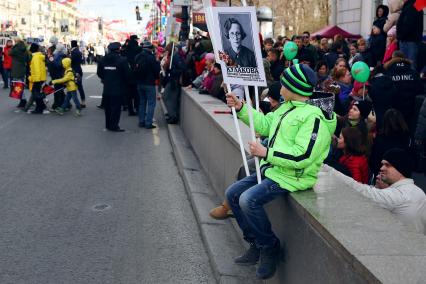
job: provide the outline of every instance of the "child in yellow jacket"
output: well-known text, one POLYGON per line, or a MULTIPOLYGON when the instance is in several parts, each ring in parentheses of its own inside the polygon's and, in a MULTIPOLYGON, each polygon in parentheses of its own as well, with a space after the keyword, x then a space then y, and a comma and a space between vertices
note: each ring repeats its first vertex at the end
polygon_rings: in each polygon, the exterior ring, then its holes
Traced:
POLYGON ((75 81, 75 76, 73 71, 71 67, 71 58, 65 58, 61 61, 65 71, 63 77, 52 81, 52 84, 64 84, 67 90, 67 94, 63 103, 62 106, 54 110, 59 114, 62 115, 64 114, 64 109, 69 106, 71 98, 73 100, 76 107, 76 111, 75 116, 81 116, 81 105, 79 100, 77 96, 77 91, 78 87, 75 81))

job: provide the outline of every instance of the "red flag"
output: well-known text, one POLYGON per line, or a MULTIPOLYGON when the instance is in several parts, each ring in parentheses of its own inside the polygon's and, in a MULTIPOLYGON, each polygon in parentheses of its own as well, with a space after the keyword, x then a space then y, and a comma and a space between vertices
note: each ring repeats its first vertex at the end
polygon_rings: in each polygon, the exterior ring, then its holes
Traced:
POLYGON ((44 85, 42 88, 42 93, 47 96, 55 92, 55 91, 54 87, 48 85, 44 85))
POLYGON ((426 0, 416 0, 415 5, 414 3, 414 7, 418 10, 416 11, 422 11, 426 6, 426 0))
POLYGON ((9 97, 20 100, 22 97, 24 90, 25 85, 23 82, 17 81, 13 81, 12 84, 13 85, 10 92, 9 97))

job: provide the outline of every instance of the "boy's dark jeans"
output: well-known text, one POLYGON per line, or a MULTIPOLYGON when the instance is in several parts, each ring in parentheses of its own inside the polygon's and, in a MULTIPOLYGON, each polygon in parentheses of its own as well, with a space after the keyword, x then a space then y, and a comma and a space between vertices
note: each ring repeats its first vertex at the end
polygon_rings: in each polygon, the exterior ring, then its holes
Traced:
POLYGON ((270 222, 266 213, 262 206, 278 197, 286 195, 288 191, 280 187, 279 184, 268 178, 263 179, 261 184, 257 184, 256 174, 253 175, 246 177, 230 186, 226 191, 226 198, 240 227, 243 232, 244 238, 249 243, 255 243, 257 247, 262 249, 274 247, 277 243, 278 239, 272 231, 270 222))

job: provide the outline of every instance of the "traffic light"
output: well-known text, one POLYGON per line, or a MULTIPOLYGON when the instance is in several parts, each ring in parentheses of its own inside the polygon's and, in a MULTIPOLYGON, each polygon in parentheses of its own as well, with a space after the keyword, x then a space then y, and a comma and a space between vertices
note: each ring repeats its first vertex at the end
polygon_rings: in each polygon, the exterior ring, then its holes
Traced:
POLYGON ((136 15, 136 19, 137 21, 141 21, 142 19, 140 15, 139 6, 136 6, 135 9, 136 15))

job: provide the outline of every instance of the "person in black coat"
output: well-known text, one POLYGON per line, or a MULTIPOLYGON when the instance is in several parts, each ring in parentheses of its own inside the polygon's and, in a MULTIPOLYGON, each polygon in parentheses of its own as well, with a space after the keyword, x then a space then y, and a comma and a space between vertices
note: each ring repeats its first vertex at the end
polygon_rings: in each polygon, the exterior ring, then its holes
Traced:
POLYGON ((107 130, 115 132, 123 132, 124 130, 119 127, 119 121, 120 119, 122 102, 125 96, 127 88, 127 82, 130 76, 130 69, 127 60, 119 54, 121 45, 117 42, 109 44, 108 48, 109 52, 98 65, 97 70, 97 74, 103 84, 103 102, 105 111, 106 127, 107 130))
POLYGON ((383 128, 384 115, 388 109, 392 108, 394 102, 397 95, 397 91, 391 77, 385 75, 383 66, 378 66, 374 71, 375 75, 371 78, 369 86, 367 85, 369 97, 371 98, 373 105, 374 112, 376 116, 376 127, 380 132, 383 128))
POLYGON ((406 57, 412 61, 412 68, 415 69, 417 68, 417 60, 419 48, 418 47, 422 40, 424 26, 423 17, 423 11, 417 11, 414 7, 415 0, 404 0, 405 2, 401 11, 401 13, 397 23, 397 38, 399 42, 399 46, 400 50, 404 53, 406 57))
POLYGON ((338 58, 345 58, 346 60, 343 50, 343 46, 341 42, 334 42, 332 46, 330 52, 326 53, 324 56, 324 60, 327 64, 329 70, 331 70, 334 66, 338 58))
POLYGON ((410 133, 414 133, 415 123, 415 117, 413 117, 415 105, 415 100, 416 96, 422 94, 423 88, 419 75, 416 71, 412 69, 411 61, 405 58, 404 54, 400 51, 395 51, 393 54, 392 59, 387 62, 384 66, 385 70, 385 74, 391 78, 395 86, 397 93, 392 104, 392 106, 401 112, 410 129, 410 133))
POLYGON ((138 42, 138 38, 136 35, 132 35, 126 47, 123 51, 122 54, 127 60, 130 66, 132 76, 129 78, 127 95, 126 99, 128 112, 129 116, 136 116, 136 109, 139 104, 139 98, 137 90, 137 86, 136 81, 134 77, 135 63, 135 59, 138 54, 142 51, 142 47, 139 46, 138 42))
POLYGON ((171 42, 166 47, 167 56, 164 67, 165 71, 165 76, 163 79, 165 87, 164 91, 163 100, 165 105, 167 109, 166 119, 167 123, 172 124, 178 123, 180 114, 180 103, 181 91, 180 78, 182 74, 185 70, 185 64, 182 58, 177 52, 172 52, 174 46, 171 42), (171 55, 173 54, 173 58, 171 55))
POLYGON ((143 44, 143 51, 137 55, 135 59, 135 76, 137 83, 139 98, 139 109, 138 113, 139 117, 139 127, 150 129, 157 127, 151 123, 153 123, 153 117, 156 104, 156 90, 155 85, 160 73, 160 63, 157 61, 153 52, 154 48, 151 42, 145 41, 143 44))
POLYGON ((386 48, 386 36, 383 32, 383 31, 379 26, 373 25, 372 30, 372 31, 369 43, 369 49, 371 53, 372 57, 372 59, 370 67, 374 67, 382 63, 386 48))
POLYGON ((396 148, 404 149, 408 151, 410 144, 410 139, 409 130, 407 125, 402 115, 398 110, 392 108, 387 110, 384 116, 383 127, 379 132, 374 141, 370 157, 369 162, 370 169, 374 176, 377 176, 379 172, 382 165, 382 161, 384 153, 391 149, 396 148))
POLYGON ((373 23, 374 26, 376 26, 381 29, 382 32, 384 33, 383 29, 386 22, 387 18, 389 14, 389 7, 385 5, 379 5, 376 10, 376 18, 373 23))
POLYGON ((269 49, 267 56, 267 60, 270 62, 271 66, 270 68, 272 77, 273 77, 274 81, 279 81, 281 75, 284 70, 284 64, 280 59, 280 52, 276 49, 271 49, 270 51, 269 49))
POLYGON ((81 65, 83 62, 83 55, 79 49, 77 42, 78 41, 72 40, 71 43, 71 50, 70 54, 71 58, 71 65, 72 69, 77 76, 78 76, 77 81, 78 90, 80 95, 81 101, 81 107, 84 108, 86 107, 85 100, 85 94, 83 86, 83 73, 81 65))

